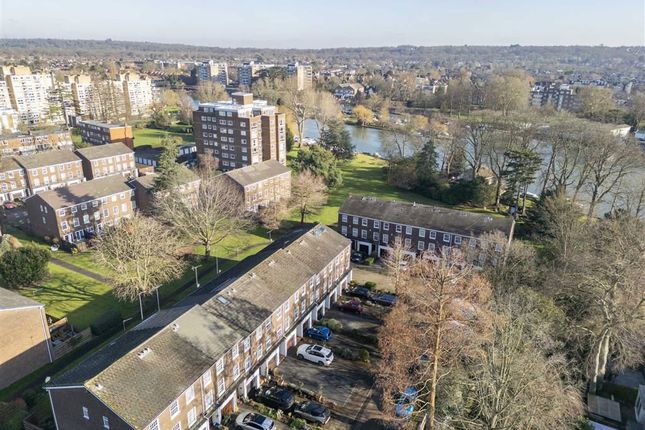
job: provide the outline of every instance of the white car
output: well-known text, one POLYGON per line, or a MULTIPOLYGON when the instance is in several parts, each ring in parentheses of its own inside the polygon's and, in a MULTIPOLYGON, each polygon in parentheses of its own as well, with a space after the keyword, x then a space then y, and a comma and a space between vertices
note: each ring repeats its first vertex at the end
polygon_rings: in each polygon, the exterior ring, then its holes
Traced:
POLYGON ((319 345, 303 344, 298 347, 297 352, 297 357, 302 360, 306 360, 317 364, 326 366, 330 365, 333 361, 334 357, 333 352, 329 349, 319 345))

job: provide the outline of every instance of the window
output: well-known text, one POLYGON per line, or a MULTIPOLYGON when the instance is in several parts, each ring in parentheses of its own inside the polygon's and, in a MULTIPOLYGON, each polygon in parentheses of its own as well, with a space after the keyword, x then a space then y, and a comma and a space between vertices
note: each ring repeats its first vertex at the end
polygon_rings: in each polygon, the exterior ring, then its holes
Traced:
POLYGON ((121 211, 123 212, 127 212, 128 210, 127 203, 123 203, 121 206, 121 211))
POLYGON ((104 416, 102 418, 103 422, 103 426, 105 429, 109 429, 110 427, 109 425, 109 421, 108 417, 104 416))
POLYGON ((64 208, 59 210, 59 214, 60 216, 64 216, 65 214, 65 210, 64 208))
POLYGON ((194 406, 192 409, 188 411, 187 419, 188 421, 188 425, 189 427, 193 425, 196 422, 197 418, 196 409, 194 406))
POLYGON ((71 207, 71 211, 72 213, 76 213, 77 211, 77 210, 76 206, 72 206, 74 207, 71 207))
POLYGON ((206 409, 210 408, 213 404, 213 392, 214 391, 210 390, 205 394, 204 400, 206 409))
POLYGON ((245 371, 248 372, 251 368, 251 358, 252 357, 248 356, 245 359, 244 365, 245 367, 245 371))
POLYGON ((240 369, 239 364, 236 363, 233 368, 233 376, 234 380, 237 380, 239 378, 240 374, 240 369))
POLYGON ((114 206, 113 208, 113 212, 115 215, 119 213, 119 210, 118 206, 114 206))
POLYGON ((107 217, 108 215, 109 217, 109 209, 105 208, 104 210, 103 208, 103 215, 107 217))
POLYGON ((348 218, 346 214, 342 214, 341 217, 342 222, 347 222, 348 218))
POLYGON ((379 240, 379 234, 378 232, 374 232, 373 235, 373 241, 374 241, 378 242, 379 240))
POLYGON ((185 400, 187 404, 191 402, 195 397, 195 392, 194 387, 192 384, 185 392, 185 400))
POLYGON ((472 248, 475 248, 477 243, 477 239, 473 238, 470 238, 469 242, 469 246, 472 248))
POLYGON ((406 234, 411 235, 412 233, 412 227, 410 226, 406 226, 406 234))
POLYGON ((451 239, 451 235, 449 234, 444 233, 443 236, 443 242, 448 243, 450 243, 451 239))
POLYGON ((178 400, 174 400, 171 404, 170 406, 170 410, 171 418, 175 417, 180 411, 179 404, 178 400))
POLYGON ((385 222, 383 224, 383 229, 386 231, 390 230, 389 229, 389 223, 385 222))
POLYGON ((87 208, 87 204, 83 203, 82 205, 81 203, 81 210, 86 210, 87 208))
POLYGON ((263 354, 263 350, 262 343, 258 343, 256 352, 256 356, 257 360, 260 360, 263 354))
POLYGON ((354 237, 358 237, 358 230, 357 228, 353 228, 352 231, 352 236, 354 237))
POLYGON ((454 238, 454 242, 456 245, 460 245, 462 241, 462 240, 461 236, 457 236, 457 234, 454 238))
POLYGON ((361 230, 361 238, 363 239, 367 239, 367 230, 361 230))
POLYGON ((425 236, 425 229, 421 228, 419 230, 419 236, 420 238, 424 238, 425 236))
POLYGON ((259 341, 262 337, 262 326, 260 326, 256 331, 256 340, 258 340, 259 341))
POLYGON ((430 251, 434 252, 435 250, 435 243, 431 242, 428 245, 428 251, 430 251))
POLYGON ((402 231, 402 226, 400 225, 396 225, 396 233, 401 233, 402 231))
POLYGON ((418 244, 417 248, 419 251, 423 251, 425 249, 425 245, 424 241, 419 241, 418 244))
POLYGON ((368 220, 366 218, 362 218, 361 223, 362 226, 367 227, 368 223, 368 220))
POLYGON ((431 230, 430 233, 430 234, 429 238, 434 240, 435 238, 436 240, 436 231, 431 230))
POLYGON ((236 359, 238 357, 239 353, 239 345, 237 342, 233 347, 231 353, 232 359, 236 359))
POLYGON ((151 424, 150 423, 149 430, 159 430, 159 422, 157 417, 151 424))
POLYGON ((405 247, 408 248, 411 246, 411 240, 410 238, 406 238, 405 241, 405 247))
POLYGON ((67 221, 62 221, 61 224, 61 226, 63 230, 67 230, 68 229, 68 225, 67 221))
POLYGON ((380 221, 375 221, 377 220, 373 221, 373 227, 376 229, 380 228, 380 221))
POLYGON ((219 375, 224 369, 224 359, 222 356, 216 363, 216 374, 219 375))
POLYGON ((171 430, 181 430, 181 422, 177 422, 173 427, 173 429, 171 430))
POLYGON ((358 217, 354 216, 353 217, 352 221, 354 224, 358 224, 359 222, 359 221, 358 217))
POLYGON ((389 235, 387 234, 383 234, 382 239, 383 243, 386 243, 386 245, 389 241, 389 235))
POLYGON ((90 222, 90 218, 88 214, 84 214, 83 217, 83 223, 85 224, 89 224, 90 222))
POLYGON ((76 227, 80 226, 80 223, 79 218, 75 218, 74 217, 73 222, 74 227, 76 227))
POLYGON ((342 225, 341 230, 342 235, 345 235, 346 237, 347 233, 347 226, 343 226, 342 225))
POLYGON ((226 387, 224 378, 222 378, 218 381, 217 392, 218 397, 220 397, 224 394, 226 387))
POLYGON ((204 386, 205 386, 209 385, 212 381, 212 376, 210 370, 207 370, 203 375, 202 377, 204 386))
POLYGON ((243 342, 244 348, 244 352, 248 352, 250 350, 251 340, 250 342, 250 337, 247 337, 243 342))
POLYGON ((87 407, 83 406, 82 409, 83 418, 86 418, 84 419, 89 420, 89 412, 87 407))

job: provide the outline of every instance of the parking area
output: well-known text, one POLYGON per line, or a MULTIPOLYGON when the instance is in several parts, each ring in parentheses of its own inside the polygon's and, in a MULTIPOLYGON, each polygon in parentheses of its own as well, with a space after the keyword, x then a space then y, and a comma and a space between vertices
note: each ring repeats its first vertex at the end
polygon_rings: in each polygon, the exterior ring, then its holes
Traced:
POLYGON ((333 319, 342 324, 343 329, 335 333, 330 341, 323 343, 304 338, 300 343, 320 343, 336 352, 333 363, 326 367, 298 359, 296 355, 297 347, 291 348, 279 367, 278 374, 285 382, 320 396, 327 402, 332 404, 332 420, 324 427, 332 429, 376 429, 385 428, 381 422, 383 416, 377 405, 378 395, 374 387, 373 373, 378 360, 378 352, 376 346, 352 335, 344 334, 355 330, 365 335, 376 335, 380 322, 375 315, 384 311, 381 306, 371 305, 360 315, 343 312, 333 308, 327 311, 324 319, 333 319), (341 358, 338 352, 341 348, 354 353, 354 359, 341 358), (369 351, 369 364, 357 359, 361 350, 369 351))

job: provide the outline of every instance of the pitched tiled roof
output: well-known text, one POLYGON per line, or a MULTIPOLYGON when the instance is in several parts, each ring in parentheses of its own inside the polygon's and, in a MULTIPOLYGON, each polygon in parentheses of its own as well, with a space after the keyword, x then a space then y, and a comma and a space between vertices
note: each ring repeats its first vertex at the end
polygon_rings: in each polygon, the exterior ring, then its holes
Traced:
POLYGON ((241 185, 244 186, 266 180, 285 173, 290 172, 290 169, 275 160, 268 160, 263 162, 236 169, 223 173, 241 185))
POLYGON ((41 306, 45 306, 40 303, 28 298, 6 289, 0 287, 0 311, 5 310, 22 308, 26 307, 41 306))
MULTIPOLYGON (((186 167, 181 164, 178 171, 178 180, 179 184, 187 184, 199 180, 199 178, 193 171, 186 167)), ((155 180, 158 175, 156 172, 151 174, 147 174, 138 177, 132 180, 139 184, 144 188, 150 190, 154 187, 155 180)))
POLYGON ((58 188, 40 193, 29 198, 33 198, 37 196, 41 198, 55 209, 71 206, 90 201, 100 198, 127 191, 131 191, 131 188, 127 185, 123 176, 119 175, 115 175, 92 180, 69 186, 58 188))
POLYGON ((414 203, 395 201, 383 200, 372 197, 352 196, 347 198, 339 210, 342 214, 361 216, 394 223, 444 231, 466 235, 477 235, 498 230, 508 235, 512 232, 513 220, 509 217, 495 217, 488 215, 414 203))
POLYGON ((133 151, 121 142, 115 143, 91 146, 84 148, 78 149, 76 152, 85 158, 89 160, 99 159, 114 156, 133 153, 133 151))
POLYGON ((23 169, 22 168, 13 157, 4 157, 0 159, 0 172, 5 172, 17 170, 23 169))
POLYGON ((259 253, 244 260, 212 282, 204 286, 173 307, 160 312, 125 334, 72 369, 54 379, 51 386, 82 385, 136 429, 142 429, 193 383, 236 343, 247 337, 280 305, 308 280, 324 268, 349 245, 349 241, 327 227, 317 225, 299 229, 276 241, 259 253), (149 347, 148 353, 140 358, 137 354, 149 347))
POLYGON ((15 157, 19 164, 28 169, 60 164, 69 162, 80 161, 79 157, 69 150, 52 150, 50 151, 37 152, 32 154, 15 157))

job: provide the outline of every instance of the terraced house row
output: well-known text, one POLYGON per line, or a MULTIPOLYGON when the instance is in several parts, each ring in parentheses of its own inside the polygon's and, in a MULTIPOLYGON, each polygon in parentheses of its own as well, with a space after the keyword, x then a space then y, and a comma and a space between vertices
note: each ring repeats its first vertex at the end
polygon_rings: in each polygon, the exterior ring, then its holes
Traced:
POLYGON ((480 237, 487 233, 501 232, 509 244, 512 239, 514 230, 514 220, 509 217, 493 217, 488 215, 414 203, 383 200, 372 197, 360 196, 350 196, 339 209, 338 224, 342 235, 351 239, 354 249, 369 255, 376 255, 380 257, 389 252, 398 237, 409 254, 414 256, 422 252, 440 254, 444 250, 456 247, 468 246, 476 250, 482 246, 480 237))
POLYGON ((55 378, 45 387, 49 394, 56 425, 59 430, 105 429, 170 430, 193 429, 205 430, 221 423, 222 415, 235 411, 238 398, 247 396, 250 389, 258 386, 269 370, 278 365, 289 348, 295 345, 312 322, 318 320, 338 297, 351 279, 350 241, 322 224, 303 227, 276 241, 259 253, 246 259, 216 281, 201 288, 173 307, 157 313, 94 354, 72 369, 55 378))
POLYGON ((0 158, 0 203, 16 199, 20 199, 46 191, 62 187, 78 184, 84 181, 112 175, 119 175, 125 177, 136 177, 137 173, 133 151, 120 142, 98 146, 93 146, 76 150, 65 149, 37 152, 20 156, 13 156, 0 158))

